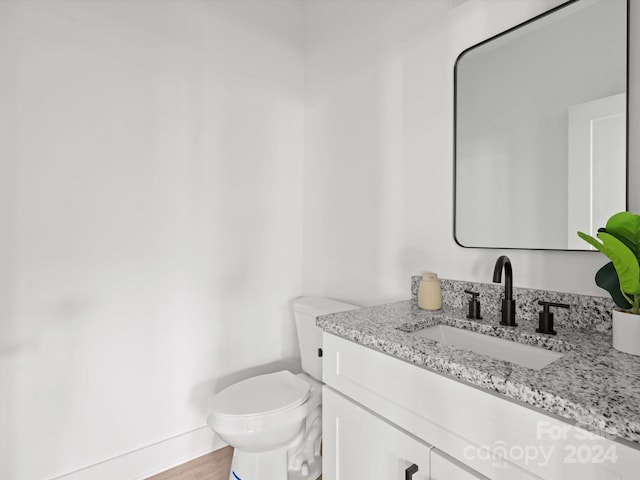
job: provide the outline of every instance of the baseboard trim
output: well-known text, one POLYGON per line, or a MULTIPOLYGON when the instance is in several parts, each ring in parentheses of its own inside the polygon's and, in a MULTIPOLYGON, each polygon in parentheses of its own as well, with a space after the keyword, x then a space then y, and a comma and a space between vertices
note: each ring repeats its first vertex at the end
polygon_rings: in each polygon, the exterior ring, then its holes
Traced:
POLYGON ((109 480, 118 479, 141 480, 226 446, 224 442, 212 432, 207 425, 199 428, 103 461, 93 465, 56 477, 51 480, 109 480))

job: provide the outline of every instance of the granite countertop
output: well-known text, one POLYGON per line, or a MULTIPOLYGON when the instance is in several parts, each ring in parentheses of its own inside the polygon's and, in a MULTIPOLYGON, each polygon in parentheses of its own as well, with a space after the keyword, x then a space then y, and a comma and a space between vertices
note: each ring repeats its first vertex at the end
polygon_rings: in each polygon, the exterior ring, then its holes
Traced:
POLYGON ((496 314, 484 314, 483 320, 466 320, 466 310, 445 306, 439 311, 422 311, 414 299, 317 317, 317 324, 323 331, 337 335, 420 366, 521 402, 559 416, 586 429, 610 435, 629 442, 635 448, 640 448, 640 358, 614 350, 611 346, 611 334, 582 328, 556 328, 558 334, 553 336, 536 333, 537 321, 518 319, 519 327, 502 327, 496 314), (409 333, 435 324, 446 324, 564 353, 562 357, 540 370, 535 370, 443 344, 420 336, 409 333))

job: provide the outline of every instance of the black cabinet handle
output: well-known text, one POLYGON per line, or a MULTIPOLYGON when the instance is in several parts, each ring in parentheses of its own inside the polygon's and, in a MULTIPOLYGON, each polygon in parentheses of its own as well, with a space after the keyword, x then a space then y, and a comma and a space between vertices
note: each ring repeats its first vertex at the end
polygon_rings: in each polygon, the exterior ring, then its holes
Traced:
POLYGON ((415 464, 410 465, 405 471, 405 480, 412 480, 413 476, 419 469, 417 465, 415 464))

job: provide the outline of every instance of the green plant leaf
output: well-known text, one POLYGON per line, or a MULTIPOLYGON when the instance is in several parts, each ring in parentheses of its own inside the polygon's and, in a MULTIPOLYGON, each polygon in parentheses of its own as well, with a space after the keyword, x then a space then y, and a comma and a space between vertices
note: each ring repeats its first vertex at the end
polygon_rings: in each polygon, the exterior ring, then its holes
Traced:
POLYGON ((616 305, 624 310, 629 309, 633 306, 625 297, 622 293, 621 290, 617 272, 612 262, 609 262, 601 268, 598 271, 595 276, 595 281, 598 286, 609 292, 616 305))
POLYGON ((607 232, 601 232, 597 234, 598 238, 601 242, 586 234, 578 232, 579 236, 602 252, 612 261, 618 275, 622 292, 628 295, 636 295, 640 294, 640 266, 635 255, 623 242, 607 232))
POLYGON ((623 211, 614 215, 608 220, 605 228, 606 232, 612 235, 625 244, 630 249, 637 259, 640 259, 640 216, 627 211, 623 211))
POLYGON ((606 255, 606 254, 603 250, 603 244, 599 241, 593 237, 583 232, 579 231, 578 230, 577 234, 579 237, 606 255))

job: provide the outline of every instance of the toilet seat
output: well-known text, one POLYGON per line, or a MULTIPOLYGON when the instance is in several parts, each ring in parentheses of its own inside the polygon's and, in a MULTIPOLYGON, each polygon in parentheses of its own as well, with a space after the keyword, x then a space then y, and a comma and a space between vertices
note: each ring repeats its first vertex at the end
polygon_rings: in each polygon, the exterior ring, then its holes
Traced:
POLYGON ((212 400, 210 412, 207 418, 207 423, 224 441, 240 450, 247 452, 259 452, 278 448, 292 441, 305 425, 305 418, 321 404, 322 388, 320 383, 303 374, 295 375, 288 371, 283 371, 272 374, 262 375, 238 382, 217 394, 212 400))
POLYGON ((301 405, 308 399, 310 392, 310 383, 286 370, 279 372, 257 376, 239 382, 218 393, 212 400, 211 407, 216 414, 231 417, 250 417, 275 414, 293 409, 301 405))

